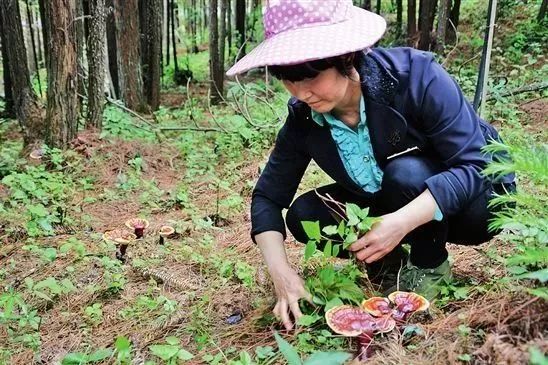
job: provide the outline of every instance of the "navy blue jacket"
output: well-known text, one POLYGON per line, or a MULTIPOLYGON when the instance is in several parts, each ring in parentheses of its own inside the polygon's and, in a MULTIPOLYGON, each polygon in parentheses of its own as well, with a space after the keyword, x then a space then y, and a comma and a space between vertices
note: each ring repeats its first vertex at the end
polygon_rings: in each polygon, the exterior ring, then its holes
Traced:
MULTIPOLYGON (((481 148, 491 139, 499 140, 497 131, 477 115, 454 80, 434 59, 431 53, 405 48, 382 49, 377 47, 367 54, 361 53, 354 64, 359 74, 366 106, 367 124, 376 160, 382 170, 387 163, 387 157, 415 146, 419 148, 419 154, 439 162, 445 168, 442 172, 429 178, 425 182, 445 217, 456 214, 487 189, 492 182, 480 174, 492 157, 481 152, 481 148)), ((251 236, 270 230, 281 232, 285 236, 285 225, 281 213, 282 209, 289 207, 304 173, 311 159, 341 186, 358 195, 366 194, 347 174, 328 127, 321 127, 312 120, 310 107, 292 97, 288 104, 289 113, 286 122, 278 134, 275 146, 253 192, 251 208, 252 222, 251 236)), ((514 175, 506 175, 499 183, 512 183, 514 175)))

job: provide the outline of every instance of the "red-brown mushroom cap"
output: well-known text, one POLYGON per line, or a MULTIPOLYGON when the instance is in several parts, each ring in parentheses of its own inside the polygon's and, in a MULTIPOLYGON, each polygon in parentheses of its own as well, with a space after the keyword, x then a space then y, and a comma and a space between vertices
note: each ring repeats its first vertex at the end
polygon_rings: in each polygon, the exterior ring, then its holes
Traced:
POLYGON ((412 292, 407 292, 398 291, 391 293, 388 297, 390 301, 394 303, 394 310, 393 316, 397 319, 404 319, 409 314, 419 311, 423 311, 429 308, 430 304, 427 299, 417 294, 412 292))
POLYGON ((329 327, 336 333, 349 337, 357 336, 363 333, 373 334, 373 333, 377 332, 378 325, 375 318, 360 308, 348 305, 343 305, 334 307, 327 311, 325 314, 326 321, 329 327))
POLYGON ((394 318, 390 315, 385 315, 378 318, 376 318, 377 328, 376 333, 387 333, 392 331, 396 325, 396 322, 394 318))
POLYGON ((159 231, 160 236, 167 237, 171 235, 175 232, 175 230, 174 228, 170 226, 165 225, 161 227, 159 231))
POLYGON ((386 298, 382 297, 372 297, 368 299, 363 301, 362 301, 361 305, 362 309, 376 317, 380 317, 391 313, 392 309, 390 305, 390 301, 386 298))
POLYGON ((149 227, 149 223, 148 220, 141 218, 130 218, 132 219, 128 219, 125 223, 126 227, 131 228, 129 229, 141 228, 145 229, 149 227))
POLYGON ((103 239, 108 242, 112 242, 119 245, 120 244, 126 244, 126 245, 130 243, 137 238, 135 234, 122 229, 116 229, 114 230, 105 232, 103 235, 103 239))

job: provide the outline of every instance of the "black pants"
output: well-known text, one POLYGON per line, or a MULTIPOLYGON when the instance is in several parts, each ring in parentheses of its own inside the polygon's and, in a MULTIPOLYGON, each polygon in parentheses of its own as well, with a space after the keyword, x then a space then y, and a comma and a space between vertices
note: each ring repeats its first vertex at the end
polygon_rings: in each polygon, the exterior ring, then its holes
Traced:
MULTIPOLYGON (((498 194, 505 190, 499 185, 494 185, 481 194, 457 215, 446 217, 441 221, 432 221, 421 226, 408 234, 401 242, 411 244, 410 260, 413 264, 420 267, 429 268, 437 267, 447 259, 448 253, 445 246, 448 241, 453 243, 465 245, 477 245, 491 239, 496 232, 488 231, 488 222, 493 216, 487 205, 495 189, 498 194)), ((333 184, 321 187, 316 190, 323 195, 329 194, 336 200, 343 203, 352 202, 362 207, 370 207, 370 216, 378 216, 394 212, 411 201, 427 189, 425 182, 426 179, 440 172, 441 168, 428 159, 414 156, 406 156, 395 159, 386 165, 381 190, 373 194, 369 194, 364 197, 355 195, 337 184, 333 184)), ((329 210, 312 190, 296 198, 286 214, 286 225, 298 242, 307 242, 308 240, 300 221, 319 221, 321 227, 337 224, 329 210)), ((514 190, 516 186, 512 185, 508 189, 514 190)))

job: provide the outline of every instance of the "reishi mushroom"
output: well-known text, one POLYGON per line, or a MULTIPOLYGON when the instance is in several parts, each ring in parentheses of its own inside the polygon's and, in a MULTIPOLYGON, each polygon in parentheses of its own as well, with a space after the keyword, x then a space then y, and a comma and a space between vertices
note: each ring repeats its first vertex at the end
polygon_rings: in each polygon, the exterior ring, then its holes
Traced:
POLYGON ((170 226, 165 225, 160 228, 159 233, 160 237, 159 242, 160 245, 163 245, 166 237, 167 238, 175 232, 175 230, 174 228, 170 226))
POLYGON ((392 309, 390 305, 390 300, 386 298, 382 297, 372 297, 368 299, 361 302, 361 306, 364 310, 374 316, 378 317, 386 315, 391 313, 392 309))
POLYGON ((44 150, 40 148, 32 150, 29 156, 31 159, 40 160, 44 155, 44 150))
POLYGON ((126 227, 127 227, 133 230, 137 238, 142 238, 144 234, 144 230, 149 227, 149 223, 146 219, 138 218, 134 218, 127 220, 125 223, 126 227))
POLYGON ((349 337, 357 337, 359 348, 358 356, 360 360, 364 360, 370 357, 372 353, 371 348, 372 338, 378 333, 384 333, 392 331, 395 325, 395 321, 390 317, 386 316, 380 318, 376 318, 361 308, 347 305, 343 305, 332 308, 325 313, 325 317, 328 325, 334 332, 349 337))
POLYGON ((430 305, 429 301, 425 298, 417 294, 412 292, 407 292, 397 291, 392 293, 388 296, 389 300, 395 305, 392 312, 392 317, 398 321, 406 321, 412 313, 420 311, 424 311, 428 309, 430 305))
POLYGON ((135 234, 127 231, 123 229, 116 229, 114 230, 105 232, 103 235, 103 239, 108 242, 111 242, 118 246, 116 254, 116 258, 123 262, 125 259, 125 255, 128 245, 137 238, 135 234))

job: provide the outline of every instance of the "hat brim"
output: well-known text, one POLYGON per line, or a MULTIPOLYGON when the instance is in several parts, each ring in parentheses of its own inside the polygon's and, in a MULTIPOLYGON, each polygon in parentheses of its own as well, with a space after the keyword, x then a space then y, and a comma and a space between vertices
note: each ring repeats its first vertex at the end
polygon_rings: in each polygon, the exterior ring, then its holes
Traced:
POLYGON ((227 77, 243 73, 254 68, 271 65, 289 65, 302 63, 308 61, 332 57, 364 49, 374 45, 382 36, 386 29, 386 22, 384 18, 372 12, 354 6, 350 9, 353 13, 347 20, 334 24, 320 25, 288 30, 263 41, 249 53, 241 59, 226 72, 227 77))

